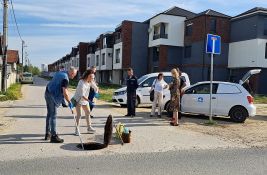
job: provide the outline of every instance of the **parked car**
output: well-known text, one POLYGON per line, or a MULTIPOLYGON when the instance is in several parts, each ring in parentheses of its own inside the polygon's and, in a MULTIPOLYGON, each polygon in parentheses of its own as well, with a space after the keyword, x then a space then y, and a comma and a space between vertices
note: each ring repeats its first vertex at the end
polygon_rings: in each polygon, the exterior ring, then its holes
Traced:
MULTIPOLYGON (((244 82, 245 82, 253 75, 260 73, 261 69, 256 69, 250 71, 241 79, 239 84, 236 83, 222 82, 217 81, 213 82, 213 93, 212 97, 213 105, 213 115, 218 116, 230 116, 231 120, 235 122, 244 122, 248 117, 252 117, 256 115, 256 108, 253 102, 253 98, 249 92, 243 87, 244 82)), ((181 113, 189 113, 198 114, 209 115, 210 88, 210 82, 200 82, 186 89, 184 94, 181 99, 181 113)), ((169 101, 167 101, 165 105, 168 113, 171 114, 171 112, 169 109, 169 101)), ((169 99, 169 97, 166 98, 169 99)))
POLYGON ((29 83, 33 84, 33 77, 32 73, 26 72, 25 71, 22 75, 21 79, 21 83, 29 83))
MULTIPOLYGON (((152 104, 152 102, 150 100, 150 92, 149 92, 154 81, 157 78, 158 74, 159 73, 153 73, 145 75, 138 79, 138 84, 139 86, 136 92, 137 94, 136 106, 138 106, 140 104, 152 104)), ((122 106, 126 106, 127 105, 127 101, 126 86, 115 91, 112 98, 112 101, 122 106)), ((163 72, 165 82, 168 83, 169 83, 172 81, 172 77, 171 72, 163 72)), ((164 98, 163 100, 165 105, 169 101, 170 96, 169 95, 170 93, 168 89, 165 89, 164 92, 164 98)), ((182 73, 182 77, 184 78, 186 86, 184 87, 186 88, 190 86, 190 81, 188 76, 186 73, 182 73)))

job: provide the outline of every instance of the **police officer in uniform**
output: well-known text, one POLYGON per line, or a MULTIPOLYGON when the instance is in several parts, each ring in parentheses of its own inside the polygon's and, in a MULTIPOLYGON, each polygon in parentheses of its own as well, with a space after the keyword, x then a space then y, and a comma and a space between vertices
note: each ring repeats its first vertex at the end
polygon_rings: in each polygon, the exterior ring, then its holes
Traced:
POLYGON ((128 76, 127 79, 127 115, 124 116, 129 116, 134 117, 135 115, 135 111, 136 95, 136 89, 138 88, 137 77, 133 75, 133 70, 132 68, 128 68, 127 71, 128 76))

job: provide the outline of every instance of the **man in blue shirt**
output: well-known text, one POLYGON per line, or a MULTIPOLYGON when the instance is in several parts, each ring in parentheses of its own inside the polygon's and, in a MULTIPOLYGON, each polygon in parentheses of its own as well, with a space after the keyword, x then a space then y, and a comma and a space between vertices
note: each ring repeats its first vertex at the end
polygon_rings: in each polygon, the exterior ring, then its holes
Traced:
POLYGON ((136 105, 135 107, 136 101, 136 90, 138 87, 137 77, 133 75, 133 70, 132 68, 128 68, 127 71, 128 76, 126 82, 127 80, 127 114, 124 116, 129 116, 134 117, 136 115, 135 113, 136 109, 135 111, 136 105))
POLYGON ((52 79, 48 84, 46 87, 45 96, 46 103, 47 107, 46 128, 45 140, 51 139, 50 140, 51 143, 63 143, 64 141, 65 140, 59 138, 56 132, 56 121, 57 109, 61 104, 65 97, 69 107, 72 111, 73 105, 70 100, 70 98, 68 94, 68 91, 69 79, 73 79, 76 75, 77 74, 77 70, 73 67, 72 66, 68 72, 61 71, 57 72, 56 72, 52 79))

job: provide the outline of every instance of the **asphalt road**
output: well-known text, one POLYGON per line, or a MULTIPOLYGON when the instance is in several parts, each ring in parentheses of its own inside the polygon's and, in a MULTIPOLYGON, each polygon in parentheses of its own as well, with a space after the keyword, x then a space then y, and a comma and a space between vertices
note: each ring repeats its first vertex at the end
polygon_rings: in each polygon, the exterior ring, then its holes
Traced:
POLYGON ((167 120, 146 118, 141 115, 133 119, 123 117, 124 114, 105 105, 101 104, 94 110, 93 115, 96 116, 93 120, 93 124, 97 131, 96 135, 90 135, 85 133, 84 119, 81 127, 84 141, 97 141, 102 142, 103 136, 103 129, 106 118, 110 112, 114 117, 114 121, 125 123, 133 132, 132 143, 121 146, 117 140, 113 138, 111 144, 108 148, 97 151, 82 151, 75 147, 80 140, 73 135, 74 130, 73 121, 73 117, 68 109, 62 108, 58 109, 58 130, 60 134, 66 141, 62 144, 51 144, 43 140, 46 111, 46 107, 43 97, 45 86, 47 82, 37 77, 34 85, 25 85, 23 88, 24 99, 14 102, 13 106, 7 107, 6 116, 14 122, 8 130, 0 133, 0 175, 12 175, 23 174, 27 175, 50 174, 113 174, 170 174, 189 175, 193 174, 240 175, 246 174, 251 175, 263 175, 267 174, 267 148, 256 149, 222 140, 214 136, 207 135, 197 132, 185 130, 179 127, 170 127, 167 120))
POLYGON ((3 175, 17 175, 15 174, 35 175, 56 174, 61 175, 71 174, 80 175, 88 174, 93 175, 107 174, 111 175, 120 174, 128 175, 149 174, 158 175, 168 174, 191 175, 195 174, 216 175, 267 175, 267 149, 232 149, 230 150, 181 151, 158 153, 130 154, 93 156, 79 157, 69 157, 38 159, 33 160, 0 162, 0 174, 3 175))

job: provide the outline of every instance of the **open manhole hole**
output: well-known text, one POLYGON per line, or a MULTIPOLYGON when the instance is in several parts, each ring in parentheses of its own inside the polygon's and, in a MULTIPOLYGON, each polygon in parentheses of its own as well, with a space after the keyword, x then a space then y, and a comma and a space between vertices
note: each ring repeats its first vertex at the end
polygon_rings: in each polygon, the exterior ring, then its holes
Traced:
MULTIPOLYGON (((101 143, 93 142, 88 142, 90 143, 85 143, 83 144, 84 150, 98 150, 103 149, 107 147, 105 144, 101 143)), ((82 149, 83 149, 81 144, 79 144, 78 143, 77 148, 82 149)))
MULTIPOLYGON (((91 142, 85 143, 83 144, 84 150, 98 150, 106 148, 110 143, 113 131, 113 120, 111 115, 109 115, 106 122, 104 130, 104 143, 91 142)), ((78 143, 77 148, 82 149, 83 149, 81 144, 79 144, 78 143)))

